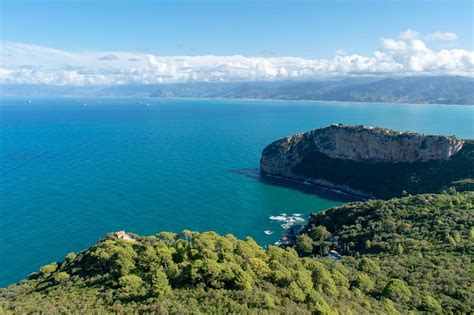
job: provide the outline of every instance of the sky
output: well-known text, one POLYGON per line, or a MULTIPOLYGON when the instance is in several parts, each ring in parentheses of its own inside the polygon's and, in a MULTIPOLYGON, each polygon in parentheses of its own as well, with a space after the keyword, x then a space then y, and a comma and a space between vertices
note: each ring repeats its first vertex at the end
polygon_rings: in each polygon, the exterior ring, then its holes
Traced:
POLYGON ((133 1, 45 0, 1 0, 1 37, 0 84, 17 84, 85 85, 203 81, 229 81, 325 78, 364 75, 472 75, 474 67, 473 40, 473 1, 378 0, 340 1, 253 1, 241 0, 201 1, 197 0, 153 1, 137 0, 133 1))

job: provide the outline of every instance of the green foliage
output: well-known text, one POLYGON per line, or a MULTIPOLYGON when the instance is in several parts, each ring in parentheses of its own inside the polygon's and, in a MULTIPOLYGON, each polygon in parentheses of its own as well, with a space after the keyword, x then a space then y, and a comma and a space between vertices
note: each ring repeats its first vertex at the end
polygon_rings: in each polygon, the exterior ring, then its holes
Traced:
MULTIPOLYGON (((387 294, 395 283, 388 286, 390 278, 395 278, 403 281, 412 294, 410 299, 401 300, 397 298, 396 305, 401 303, 420 310, 435 309, 436 301, 446 312, 468 312, 474 309, 472 288, 474 283, 470 270, 466 266, 472 265, 474 246, 472 227, 474 223, 474 192, 459 193, 453 188, 443 194, 430 194, 411 196, 385 201, 379 200, 349 204, 312 215, 308 225, 303 232, 311 236, 313 230, 325 226, 331 234, 331 239, 325 241, 333 249, 346 256, 356 257, 355 261, 350 263, 350 267, 362 273, 354 277, 353 284, 367 294, 379 295, 387 294), (373 284, 368 288, 364 286, 367 281, 365 274, 370 278, 373 284)), ((315 234, 313 241, 320 241, 320 236, 315 234)), ((318 255, 316 247, 314 256, 318 255)))
POLYGON ((329 233, 325 226, 317 225, 319 226, 314 226, 310 229, 309 229, 308 233, 315 242, 319 244, 319 243, 324 242, 330 235, 330 231, 329 233))
POLYGON ((133 298, 140 297, 145 293, 145 289, 143 285, 143 281, 139 276, 135 275, 124 275, 119 278, 119 285, 120 287, 118 291, 119 292, 119 296, 123 298, 133 298))
POLYGON ((391 279, 386 286, 383 291, 383 295, 388 298, 396 302, 405 302, 409 300, 411 296, 412 295, 410 290, 407 286, 402 280, 396 279, 391 279))
POLYGON ((165 296, 171 293, 172 289, 169 283, 169 281, 163 269, 161 267, 159 268, 155 268, 151 272, 151 286, 153 295, 158 296, 165 296))
POLYGON ((367 274, 363 273, 359 273, 356 277, 355 284, 359 289, 366 293, 369 293, 373 291, 375 287, 375 284, 373 280, 367 274))
POLYGON ((75 259, 77 255, 74 252, 70 252, 72 253, 67 254, 65 258, 65 261, 70 263, 71 262, 75 259))
POLYGON ((164 232, 148 237, 135 236, 129 241, 109 235, 87 250, 76 255, 68 254, 64 261, 41 267, 39 273, 22 282, 0 290, 0 307, 7 313, 176 313, 285 313, 356 314, 360 313, 393 314, 416 312, 441 313, 469 313, 474 310, 472 289, 474 281, 467 266, 471 266, 474 249, 472 234, 474 194, 451 191, 447 194, 411 196, 399 199, 350 204, 313 215, 305 231, 297 237, 295 249, 270 246, 265 250, 252 239, 239 240, 231 235, 221 236, 213 232, 198 233, 186 230, 179 234, 164 232), (324 247, 337 250, 344 256, 341 261, 335 261, 324 255, 324 247), (455 245, 450 243, 448 236, 454 241, 455 245))
POLYGON ((53 277, 54 281, 57 283, 62 283, 68 281, 70 278, 69 274, 66 272, 62 271, 58 273, 56 273, 53 277))
POLYGON ((304 234, 301 234, 297 236, 296 241, 296 247, 297 251, 303 254, 307 255, 312 253, 313 251, 313 241, 308 235, 304 234))
POLYGON ((53 263, 41 267, 40 270, 40 275, 43 277, 49 277, 52 273, 56 271, 58 267, 57 263, 53 263))
MULTIPOLYGON (((350 187, 355 190, 363 192, 367 195, 385 199, 406 196, 411 194, 436 193, 453 186, 462 191, 474 190, 473 180, 474 176, 474 141, 466 139, 463 148, 448 160, 433 160, 425 162, 399 163, 382 162, 378 163, 345 159, 334 159, 317 150, 312 142, 308 141, 300 153, 303 159, 290 171, 297 177, 309 178, 318 180, 323 179, 332 183, 350 187)), ((271 149, 263 154, 272 155, 271 149)))
POLYGON ((442 313, 442 307, 438 301, 429 294, 425 294, 423 297, 422 303, 421 305, 421 309, 430 313, 438 314, 442 313))
POLYGON ((305 295, 303 291, 295 282, 291 282, 288 288, 288 294, 291 299, 297 302, 303 302, 305 299, 305 295))

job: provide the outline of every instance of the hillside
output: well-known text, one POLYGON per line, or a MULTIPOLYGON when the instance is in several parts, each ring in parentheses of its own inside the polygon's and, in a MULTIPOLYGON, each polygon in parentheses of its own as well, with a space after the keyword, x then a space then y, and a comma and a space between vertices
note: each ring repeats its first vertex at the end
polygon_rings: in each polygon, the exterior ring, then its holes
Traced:
MULTIPOLYGON (((364 263, 366 275, 358 275, 358 279, 380 294, 388 293, 389 289, 385 282, 379 283, 368 280, 393 278, 393 282, 410 305, 434 305, 439 304, 438 311, 446 313, 469 313, 473 311, 474 294, 472 290, 474 283, 471 270, 474 256, 474 192, 457 193, 453 188, 448 193, 419 195, 385 201, 380 200, 350 204, 311 215, 309 223, 298 237, 299 251, 302 256, 311 256, 324 255, 331 249, 356 258, 354 263, 360 267, 364 263)), ((424 309, 431 312, 436 310, 424 309)))
POLYGON ((327 101, 368 102, 449 104, 457 104, 474 105, 474 79, 469 77, 440 76, 438 77, 409 77, 396 79, 392 78, 367 77, 327 80, 297 81, 257 81, 217 83, 218 82, 144 85, 96 86, 59 86, 37 85, 3 85, 0 90, 0 95, 7 96, 83 96, 98 97, 102 96, 113 97, 152 97, 209 98, 297 100, 327 101))
POLYGON ((474 104, 474 80, 467 78, 433 77, 425 78, 410 77, 396 80, 389 78, 375 82, 345 87, 341 87, 323 94, 318 97, 319 100, 338 101, 377 102, 398 103, 427 103, 450 104, 474 104))
POLYGON ((262 153, 260 168, 262 174, 317 184, 367 198, 384 198, 399 197, 407 193, 414 194, 440 191, 454 185, 459 190, 472 190, 474 181, 474 142, 470 140, 463 140, 453 137, 425 135, 407 132, 403 133, 382 128, 359 126, 332 125, 325 128, 315 129, 304 133, 283 138, 267 146, 262 153))
POLYGON ((0 312, 83 313, 93 311, 99 313, 128 313, 132 312, 179 313, 200 312, 211 313, 244 313, 261 311, 285 313, 405 313, 409 310, 420 312, 468 313, 474 310, 472 291, 473 280, 468 267, 472 264, 474 235, 473 192, 458 193, 452 189, 447 193, 436 195, 423 195, 390 200, 351 204, 313 215, 304 233, 298 236, 296 249, 271 246, 265 250, 251 239, 239 240, 231 235, 220 236, 212 232, 199 233, 188 231, 177 234, 164 232, 146 237, 121 232, 110 234, 90 248, 78 254, 69 253, 63 261, 44 266, 27 280, 0 290, 0 312), (343 255, 342 260, 337 261, 325 256, 329 249, 338 249, 343 255))

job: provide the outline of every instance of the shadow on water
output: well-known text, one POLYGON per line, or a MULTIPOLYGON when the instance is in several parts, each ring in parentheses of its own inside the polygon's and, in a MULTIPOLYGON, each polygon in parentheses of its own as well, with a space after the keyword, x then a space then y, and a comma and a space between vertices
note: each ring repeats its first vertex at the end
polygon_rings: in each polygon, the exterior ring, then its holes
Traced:
POLYGON ((364 199, 348 194, 329 189, 322 186, 317 185, 313 184, 307 184, 292 180, 268 176, 262 176, 257 168, 249 168, 245 169, 230 170, 228 172, 230 173, 242 175, 247 177, 258 181, 264 184, 287 188, 296 190, 306 194, 315 195, 321 198, 333 201, 342 202, 346 202, 363 201, 364 199))

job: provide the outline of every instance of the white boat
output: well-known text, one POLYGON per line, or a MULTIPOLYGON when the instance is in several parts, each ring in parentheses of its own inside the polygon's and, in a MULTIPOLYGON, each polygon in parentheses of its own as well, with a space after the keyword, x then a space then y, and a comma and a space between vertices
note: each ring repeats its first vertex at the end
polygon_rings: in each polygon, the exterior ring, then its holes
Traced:
POLYGON ((270 230, 266 230, 263 232, 267 235, 270 235, 274 233, 274 232, 270 230))

